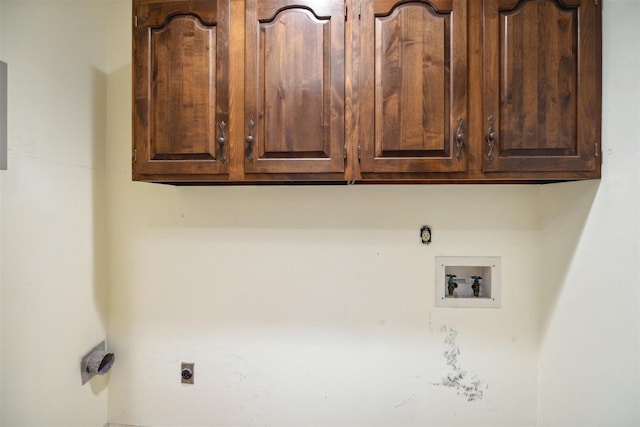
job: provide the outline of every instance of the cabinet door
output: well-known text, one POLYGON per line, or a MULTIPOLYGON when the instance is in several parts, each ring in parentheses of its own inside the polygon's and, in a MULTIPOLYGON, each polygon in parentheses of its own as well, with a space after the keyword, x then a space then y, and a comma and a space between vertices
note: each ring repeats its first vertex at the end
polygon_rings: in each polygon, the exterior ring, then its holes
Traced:
POLYGON ((201 0, 140 3, 134 8, 134 95, 135 99, 134 112, 134 176, 161 174, 185 174, 194 175, 221 174, 227 171, 227 130, 225 126, 228 122, 228 37, 229 7, 228 0, 209 1, 201 0))
POLYGON ((362 2, 361 65, 361 95, 362 151, 361 167, 363 172, 446 172, 465 171, 467 167, 465 140, 467 121, 467 0, 367 0, 362 2))
POLYGON ((600 41, 599 11, 593 0, 484 0, 484 124, 485 134, 483 162, 484 171, 595 171, 600 133, 600 41))
POLYGON ((246 173, 293 173, 344 172, 343 148, 344 144, 344 0, 246 0, 245 120, 246 146, 244 166, 246 173))

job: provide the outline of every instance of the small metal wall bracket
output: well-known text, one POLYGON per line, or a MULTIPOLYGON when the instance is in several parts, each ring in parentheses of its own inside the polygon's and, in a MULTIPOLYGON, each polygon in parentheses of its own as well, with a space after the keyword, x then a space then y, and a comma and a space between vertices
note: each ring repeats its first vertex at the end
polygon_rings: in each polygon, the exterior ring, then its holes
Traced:
POLYGON ((421 227, 420 232, 420 236, 422 244, 430 244, 432 240, 432 231, 430 226, 426 225, 425 225, 421 227))

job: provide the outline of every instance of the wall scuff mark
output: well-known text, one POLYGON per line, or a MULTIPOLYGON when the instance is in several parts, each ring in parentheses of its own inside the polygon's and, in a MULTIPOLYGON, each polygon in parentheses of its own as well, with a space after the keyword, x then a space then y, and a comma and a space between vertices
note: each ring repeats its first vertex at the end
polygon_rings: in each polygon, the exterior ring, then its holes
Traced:
POLYGON ((443 354, 447 364, 452 370, 441 380, 443 381, 432 385, 455 388, 458 395, 463 395, 470 401, 482 400, 484 390, 488 389, 488 385, 485 386, 475 373, 471 373, 461 368, 458 358, 460 351, 459 347, 456 343, 456 339, 458 332, 449 326, 446 325, 441 327, 441 332, 447 334, 445 341, 447 348, 443 354))
POLYGON ((409 403, 413 401, 415 401, 415 395, 412 394, 411 396, 402 402, 398 404, 395 405, 395 408, 399 408, 404 406, 409 403))

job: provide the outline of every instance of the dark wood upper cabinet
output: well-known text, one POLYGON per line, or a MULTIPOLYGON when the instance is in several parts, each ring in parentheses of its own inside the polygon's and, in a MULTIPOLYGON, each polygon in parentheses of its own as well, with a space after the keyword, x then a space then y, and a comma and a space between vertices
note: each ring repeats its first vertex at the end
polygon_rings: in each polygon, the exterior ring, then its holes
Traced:
POLYGON ((502 172, 595 171, 599 166, 600 116, 599 54, 600 48, 598 11, 595 0, 484 0, 484 74, 483 91, 485 138, 483 168, 484 172, 502 172))
POLYGON ((467 170, 466 141, 467 107, 467 0, 436 0, 428 1, 370 0, 362 2, 361 21, 361 71, 359 84, 363 87, 360 109, 362 123, 361 164, 362 172, 389 172, 400 173, 423 172, 458 172, 467 170))
POLYGON ((344 144, 345 4, 343 0, 246 0, 245 83, 245 148, 244 173, 327 173, 344 171, 344 144))
POLYGON ((171 183, 350 182, 546 182, 599 178, 601 165, 601 0, 133 0, 133 179, 171 183))
POLYGON ((193 0, 135 4, 134 17, 134 150, 133 175, 142 179, 147 175, 200 175, 223 174, 227 171, 227 152, 229 96, 228 67, 229 9, 227 0, 193 0))

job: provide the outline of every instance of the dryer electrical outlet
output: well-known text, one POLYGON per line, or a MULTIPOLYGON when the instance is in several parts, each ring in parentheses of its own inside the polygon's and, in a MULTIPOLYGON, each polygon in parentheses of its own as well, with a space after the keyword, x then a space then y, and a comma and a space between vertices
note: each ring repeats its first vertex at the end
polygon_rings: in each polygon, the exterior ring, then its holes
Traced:
POLYGON ((194 363, 187 363, 183 362, 181 365, 181 383, 184 384, 194 384, 194 363))

